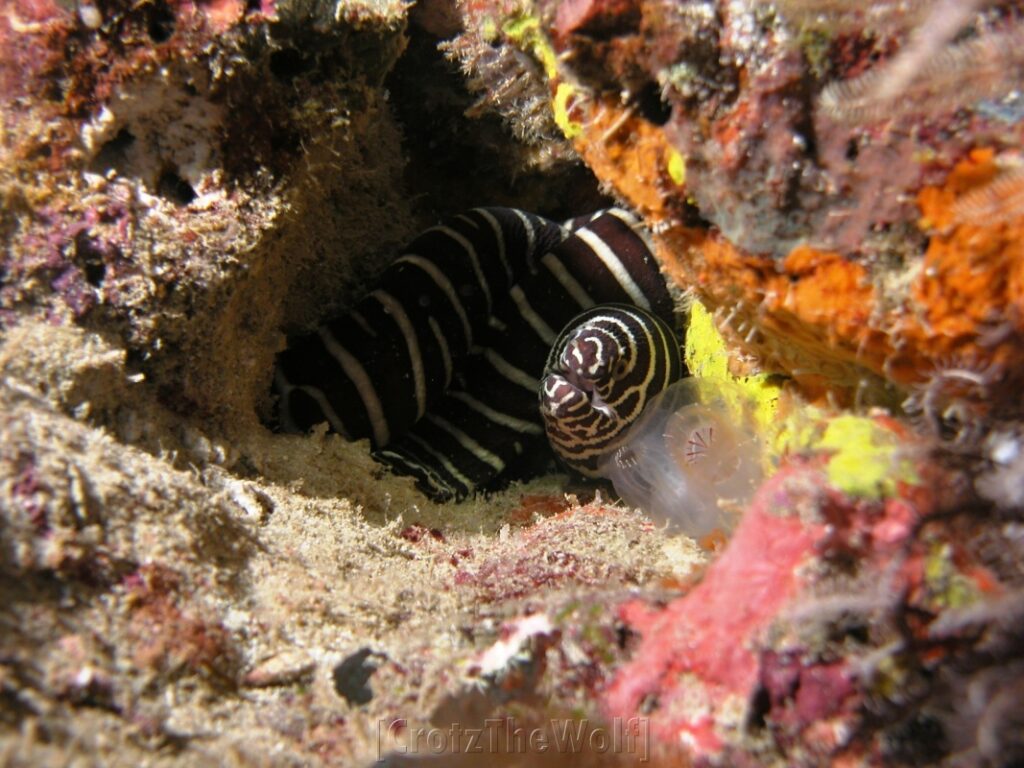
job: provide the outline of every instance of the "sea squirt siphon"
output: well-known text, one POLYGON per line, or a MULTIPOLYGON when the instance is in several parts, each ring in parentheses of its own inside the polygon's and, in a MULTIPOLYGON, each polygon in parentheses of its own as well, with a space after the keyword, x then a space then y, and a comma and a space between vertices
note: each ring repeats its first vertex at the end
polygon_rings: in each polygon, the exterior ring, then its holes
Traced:
POLYGON ((601 474, 612 481, 616 491, 627 504, 640 508, 653 519, 668 526, 670 530, 697 538, 731 530, 736 511, 749 500, 763 475, 763 452, 751 401, 739 386, 729 381, 688 378, 674 384, 653 399, 617 449, 605 456, 600 464, 601 474))

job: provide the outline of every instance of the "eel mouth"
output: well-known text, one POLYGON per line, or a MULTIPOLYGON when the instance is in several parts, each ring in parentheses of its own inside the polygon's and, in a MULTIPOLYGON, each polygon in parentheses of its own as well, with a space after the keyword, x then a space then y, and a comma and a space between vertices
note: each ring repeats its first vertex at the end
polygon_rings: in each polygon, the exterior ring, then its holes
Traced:
POLYGON ((614 415, 614 411, 602 397, 597 388, 599 380, 582 375, 576 370, 569 370, 563 372, 564 379, 576 389, 584 394, 592 409, 600 411, 609 415, 614 415))

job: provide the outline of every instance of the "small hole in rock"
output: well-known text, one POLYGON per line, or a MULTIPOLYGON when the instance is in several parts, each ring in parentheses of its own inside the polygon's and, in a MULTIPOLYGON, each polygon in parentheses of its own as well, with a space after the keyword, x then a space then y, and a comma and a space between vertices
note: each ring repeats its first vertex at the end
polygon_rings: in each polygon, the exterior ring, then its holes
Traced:
POLYGON ((157 194, 166 199, 181 205, 186 205, 196 198, 196 193, 190 184, 179 176, 174 170, 168 169, 161 174, 157 183, 157 194))
POLYGON ((269 66, 271 72, 275 77, 284 82, 289 82, 299 75, 312 69, 312 63, 300 52, 293 48, 287 48, 273 52, 270 57, 269 66))
POLYGON ((771 708, 771 699, 769 693, 763 686, 759 686, 752 699, 747 720, 748 729, 755 731, 761 730, 767 725, 767 716, 771 708))
POLYGON ((122 171, 127 167, 127 152, 135 141, 134 135, 125 128, 121 128, 114 137, 102 145, 91 164, 92 170, 104 173, 112 169, 122 171))
POLYGON ((170 38, 174 31, 175 25, 175 17, 171 7, 162 1, 153 6, 148 16, 146 29, 149 36, 156 43, 164 42, 170 38))
POLYGON ((653 124, 660 126, 666 124, 671 116, 671 107, 661 99, 661 91, 657 83, 652 82, 645 85, 637 96, 637 104, 642 115, 653 124))
POLYGON ((334 667, 332 675, 335 691, 352 705, 360 705, 369 703, 372 699, 374 694, 368 683, 378 666, 382 656, 369 648, 363 648, 346 658, 334 667))
POLYGON ((105 264, 87 264, 84 269, 86 280, 95 287, 101 287, 104 280, 106 269, 105 264))
POLYGON ((95 287, 101 286, 105 278, 106 266, 103 260, 103 256, 94 239, 86 232, 82 232, 75 236, 75 253, 76 259, 82 268, 86 279, 89 284, 95 287))
MULTIPOLYGON (((941 722, 933 716, 923 713, 911 714, 908 719, 893 725, 888 731, 883 748, 883 755, 895 764, 922 765, 930 765, 940 763, 950 748, 950 738, 941 722)), ((1016 765, 1020 763, 1008 763, 1004 765, 1016 765)))
POLYGON ((280 152, 291 153, 300 150, 300 140, 298 134, 291 130, 286 126, 275 126, 269 137, 270 149, 275 153, 280 152))
POLYGON ((845 156, 848 161, 852 162, 856 160, 859 154, 859 147, 857 141, 854 139, 850 139, 847 144, 845 152, 845 156))

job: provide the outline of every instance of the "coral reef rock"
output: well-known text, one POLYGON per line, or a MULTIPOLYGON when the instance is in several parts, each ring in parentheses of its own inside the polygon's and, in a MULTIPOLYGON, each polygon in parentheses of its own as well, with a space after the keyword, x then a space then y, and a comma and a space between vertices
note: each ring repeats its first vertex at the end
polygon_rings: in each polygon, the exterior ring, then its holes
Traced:
POLYGON ((0 763, 7 765, 468 765, 479 740, 493 765, 632 765, 640 754, 656 765, 1021 765, 1024 685, 1024 205, 1023 9, 1008 0, 425 0, 0 0, 0 763), (412 235, 442 217, 478 205, 515 206, 560 221, 616 204, 641 216, 687 332, 685 358, 693 376, 742 389, 758 450, 734 504, 707 503, 730 522, 701 541, 672 533, 594 484, 554 473, 458 504, 434 504, 337 434, 281 435, 269 426, 274 358, 286 340, 350 309, 412 235))

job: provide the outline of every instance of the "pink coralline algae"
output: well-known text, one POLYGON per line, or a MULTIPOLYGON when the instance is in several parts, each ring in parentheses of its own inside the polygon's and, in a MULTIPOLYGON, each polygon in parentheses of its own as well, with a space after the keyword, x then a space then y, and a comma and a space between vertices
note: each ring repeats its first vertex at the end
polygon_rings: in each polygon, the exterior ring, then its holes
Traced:
POLYGON ((38 471, 31 456, 27 455, 16 456, 16 464, 17 470, 11 481, 11 491, 16 504, 20 507, 17 511, 27 524, 31 526, 38 534, 46 534, 50 528, 47 520, 45 503, 38 495, 40 491, 38 480, 38 471))
POLYGON ((454 584, 459 587, 474 590, 481 601, 490 602, 535 598, 557 589, 576 589, 614 583, 635 583, 641 580, 641 573, 621 565, 611 552, 582 554, 580 543, 617 526, 638 529, 647 524, 634 515, 594 503, 547 518, 524 530, 505 546, 486 559, 477 562, 471 557, 452 560, 458 569, 454 576, 454 584))
POLYGON ((740 524, 722 558, 712 565, 700 585, 662 610, 654 610, 640 603, 627 604, 622 610, 622 621, 644 637, 631 663, 623 668, 604 696, 608 711, 613 717, 652 709, 652 735, 669 743, 683 742, 699 754, 717 753, 724 743, 716 725, 723 708, 730 700, 742 705, 756 689, 760 674, 755 641, 802 586, 797 569, 814 557, 814 545, 826 532, 824 523, 806 523, 797 517, 778 516, 775 510, 786 509, 792 483, 814 481, 810 472, 799 470, 780 474, 763 488, 740 524))
POLYGON ((772 724, 784 732, 798 733, 843 712, 848 719, 859 702, 849 664, 846 660, 827 663, 810 664, 798 654, 793 655, 766 651, 761 655, 759 684, 766 700, 767 712, 771 715, 772 724))
POLYGON ((926 711, 942 709, 943 694, 913 694, 906 688, 910 680, 927 677, 946 662, 964 637, 941 645, 928 635, 928 623, 951 607, 999 590, 990 576, 947 532, 927 524, 935 509, 931 494, 907 485, 893 498, 875 501, 856 500, 830 488, 814 462, 794 462, 762 486, 724 552, 692 591, 661 608, 635 600, 620 607, 622 622, 641 637, 630 662, 621 667, 601 698, 609 717, 643 714, 650 718, 652 735, 663 744, 683 746, 697 761, 718 764, 745 763, 765 748, 778 756, 798 749, 812 765, 844 756, 870 756, 873 760, 902 758, 904 730, 930 721, 926 711), (879 717, 896 715, 908 722, 879 727, 879 717), (908 696, 922 706, 916 715, 907 713, 908 696))

